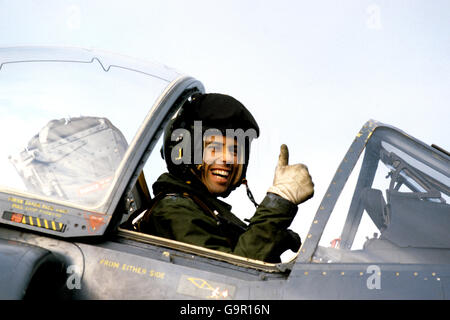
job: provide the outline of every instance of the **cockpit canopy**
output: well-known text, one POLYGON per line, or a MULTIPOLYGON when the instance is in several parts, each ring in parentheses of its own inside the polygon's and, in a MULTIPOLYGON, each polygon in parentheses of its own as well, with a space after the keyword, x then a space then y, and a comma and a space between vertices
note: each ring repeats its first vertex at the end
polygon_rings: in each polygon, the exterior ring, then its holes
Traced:
POLYGON ((182 75, 162 65, 141 64, 131 59, 83 49, 67 48, 0 48, 0 102, 1 124, 0 167, 2 188, 14 189, 101 211, 120 167, 148 114, 152 112, 165 92, 182 75))

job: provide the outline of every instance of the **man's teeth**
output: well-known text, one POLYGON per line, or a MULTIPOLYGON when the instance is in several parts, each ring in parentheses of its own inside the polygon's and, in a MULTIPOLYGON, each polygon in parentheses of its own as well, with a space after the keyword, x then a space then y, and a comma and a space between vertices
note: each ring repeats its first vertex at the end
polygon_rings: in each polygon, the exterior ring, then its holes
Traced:
POLYGON ((227 177, 229 176, 229 172, 228 171, 215 169, 216 170, 212 170, 212 172, 214 175, 218 175, 222 176, 227 177))

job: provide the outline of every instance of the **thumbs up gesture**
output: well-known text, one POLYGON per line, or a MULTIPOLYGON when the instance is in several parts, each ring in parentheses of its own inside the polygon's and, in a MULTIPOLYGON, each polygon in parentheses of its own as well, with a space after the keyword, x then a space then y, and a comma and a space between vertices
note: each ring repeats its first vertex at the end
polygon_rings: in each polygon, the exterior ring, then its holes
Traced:
POLYGON ((276 167, 273 184, 267 191, 278 195, 292 202, 297 205, 310 199, 314 193, 314 185, 308 171, 307 167, 302 164, 288 165, 289 158, 289 154, 287 146, 283 144, 280 149, 280 153, 277 167, 276 167))

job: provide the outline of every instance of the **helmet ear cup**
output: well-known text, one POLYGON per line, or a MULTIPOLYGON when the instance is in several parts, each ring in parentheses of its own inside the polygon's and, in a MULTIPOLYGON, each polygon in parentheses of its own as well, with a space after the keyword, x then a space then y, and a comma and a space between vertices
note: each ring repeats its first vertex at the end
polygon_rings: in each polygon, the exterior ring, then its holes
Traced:
POLYGON ((181 158, 184 156, 183 149, 179 147, 185 137, 181 133, 178 137, 173 137, 173 133, 174 133, 176 129, 184 129, 190 136, 190 130, 186 126, 183 120, 183 106, 169 122, 164 131, 163 144, 161 148, 161 157, 165 160, 168 171, 173 174, 177 176, 182 176, 188 173, 188 169, 185 167, 189 165, 189 161, 185 166, 182 162, 177 164, 173 160, 171 155, 175 154, 179 156, 175 158, 181 158), (178 151, 173 148, 179 148, 178 151))

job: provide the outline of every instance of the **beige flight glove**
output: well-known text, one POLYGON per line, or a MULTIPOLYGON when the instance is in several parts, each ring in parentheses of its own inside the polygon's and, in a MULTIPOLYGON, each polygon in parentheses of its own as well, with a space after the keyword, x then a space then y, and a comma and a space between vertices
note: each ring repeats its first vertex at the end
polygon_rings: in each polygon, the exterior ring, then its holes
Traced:
POLYGON ((314 193, 314 185, 308 171, 307 166, 300 164, 288 165, 289 155, 288 149, 285 144, 281 144, 280 153, 277 168, 276 166, 273 184, 267 191, 278 195, 292 202, 297 205, 310 199, 314 193))

